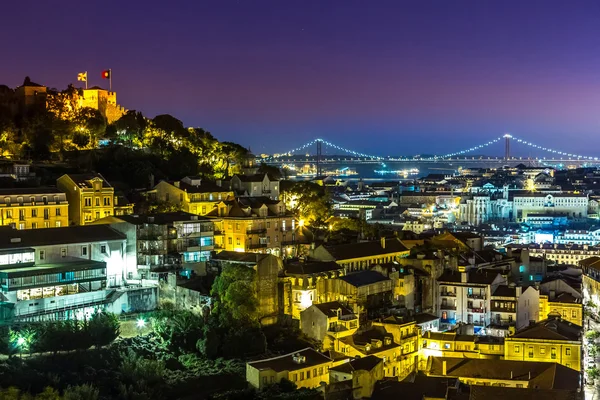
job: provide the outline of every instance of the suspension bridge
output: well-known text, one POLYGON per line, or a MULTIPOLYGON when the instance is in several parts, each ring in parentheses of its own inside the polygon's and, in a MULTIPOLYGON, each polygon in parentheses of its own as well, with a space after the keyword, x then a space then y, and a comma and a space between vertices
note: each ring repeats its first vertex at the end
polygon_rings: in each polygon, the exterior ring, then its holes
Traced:
POLYGON ((524 163, 531 166, 551 166, 555 167, 576 166, 595 166, 600 165, 600 158, 592 155, 575 154, 527 141, 509 134, 505 134, 490 141, 454 152, 440 155, 392 156, 380 156, 349 149, 330 142, 321 138, 314 139, 296 148, 264 158, 257 160, 272 165, 292 165, 306 163, 315 163, 319 172, 321 165, 332 164, 364 164, 399 163, 426 164, 439 163, 458 165, 511 165, 519 163, 524 163), (520 157, 512 156, 515 145, 537 156, 520 157), (492 156, 483 154, 484 151, 491 152, 500 150, 502 146, 502 155, 492 156), (324 147, 328 149, 326 153, 322 152, 324 147))

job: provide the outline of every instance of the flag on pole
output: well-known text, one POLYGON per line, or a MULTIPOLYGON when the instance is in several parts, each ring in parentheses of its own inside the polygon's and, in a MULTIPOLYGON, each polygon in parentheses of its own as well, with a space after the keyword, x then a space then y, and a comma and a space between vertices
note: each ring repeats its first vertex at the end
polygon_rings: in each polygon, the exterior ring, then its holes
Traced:
POLYGON ((102 71, 102 78, 105 79, 110 79, 111 77, 111 70, 109 69, 107 70, 102 71))
POLYGON ((77 80, 80 81, 87 82, 87 71, 85 72, 78 73, 77 80))

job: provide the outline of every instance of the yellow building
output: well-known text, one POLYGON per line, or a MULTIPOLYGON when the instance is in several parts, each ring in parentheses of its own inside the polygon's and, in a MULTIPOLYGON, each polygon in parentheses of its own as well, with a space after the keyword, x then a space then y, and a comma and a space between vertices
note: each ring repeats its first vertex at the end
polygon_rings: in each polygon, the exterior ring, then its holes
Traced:
POLYGON ((504 355, 504 359, 509 360, 554 362, 575 370, 579 371, 581 366, 581 327, 563 320, 558 316, 557 315, 520 330, 510 337, 505 338, 504 355))
POLYGON ((233 199, 234 193, 230 189, 221 186, 221 181, 213 182, 196 177, 186 177, 179 181, 171 181, 173 182, 162 181, 157 184, 152 191, 148 192, 149 199, 164 202, 180 205, 183 211, 202 216, 212 213, 220 202, 233 199))
POLYGON ((296 384, 297 388, 316 388, 320 387, 322 382, 329 384, 329 369, 346 361, 337 362, 311 348, 306 348, 297 352, 285 355, 247 363, 246 366, 246 380, 252 386, 258 389, 262 389, 271 384, 278 383, 284 378, 296 384))
POLYGON ((59 189, 65 192, 69 205, 69 224, 84 225, 108 216, 114 215, 114 200, 115 198, 114 189, 104 178, 101 174, 91 173, 87 174, 67 174, 60 177, 57 181, 57 185, 59 189))
POLYGON ((12 189, 0 189, 0 225, 12 225, 18 229, 29 229, 63 227, 68 226, 69 210, 66 194, 55 188, 16 188, 12 189))
POLYGON ((577 325, 579 326, 583 326, 583 307, 581 299, 575 297, 570 294, 565 292, 558 295, 551 301, 547 295, 539 295, 540 311, 540 319, 545 318, 552 314, 560 315, 562 319, 577 325))
POLYGON ((296 226, 296 221, 292 214, 287 212, 282 201, 276 200, 270 200, 266 198, 243 197, 230 201, 223 201, 218 204, 216 209, 207 216, 217 217, 221 220, 215 223, 215 248, 233 251, 239 251, 269 253, 282 257, 289 256, 295 256, 299 245, 305 243, 307 239, 303 234, 302 227, 296 226))
POLYGON ((347 272, 369 269, 373 265, 392 262, 410 254, 410 250, 397 238, 383 238, 379 241, 376 241, 338 245, 322 245, 313 250, 310 255, 314 259, 322 261, 335 261, 344 267, 347 272))
POLYGON ((438 377, 457 378, 461 383, 473 386, 498 386, 512 388, 559 389, 578 389, 580 378, 577 372, 554 363, 542 362, 523 362, 508 360, 469 359, 442 357, 432 357, 429 362, 425 373, 431 377, 438 377))

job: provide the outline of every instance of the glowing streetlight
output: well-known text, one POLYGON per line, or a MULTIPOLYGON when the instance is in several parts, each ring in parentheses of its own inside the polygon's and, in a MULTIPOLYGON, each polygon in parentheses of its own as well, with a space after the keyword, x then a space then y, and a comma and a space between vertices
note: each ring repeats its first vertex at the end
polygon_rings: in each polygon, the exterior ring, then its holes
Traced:
POLYGON ((19 337, 17 340, 17 346, 21 347, 25 345, 26 343, 26 339, 23 337, 19 337))
POLYGON ((137 318, 136 324, 137 328, 141 329, 145 327, 146 323, 146 321, 144 319, 140 318, 138 320, 137 318))

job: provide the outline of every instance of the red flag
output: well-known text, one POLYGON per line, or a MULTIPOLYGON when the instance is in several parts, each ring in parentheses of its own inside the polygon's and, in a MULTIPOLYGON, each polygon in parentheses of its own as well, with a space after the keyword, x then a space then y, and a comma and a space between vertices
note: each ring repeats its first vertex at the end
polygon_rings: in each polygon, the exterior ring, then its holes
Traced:
POLYGON ((102 78, 105 79, 110 79, 111 75, 111 70, 109 69, 107 70, 102 71, 102 78))

